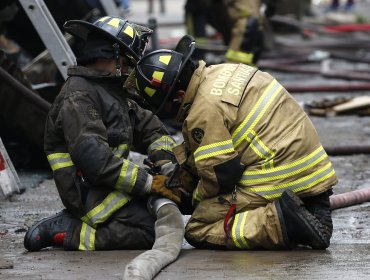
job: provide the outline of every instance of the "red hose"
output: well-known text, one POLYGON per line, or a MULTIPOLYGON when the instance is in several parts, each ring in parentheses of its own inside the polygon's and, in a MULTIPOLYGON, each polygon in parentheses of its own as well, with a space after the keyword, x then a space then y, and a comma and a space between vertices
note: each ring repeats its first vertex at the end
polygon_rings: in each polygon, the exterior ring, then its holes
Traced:
POLYGON ((333 195, 330 198, 330 202, 331 208, 332 210, 346 207, 351 206, 356 204, 360 204, 364 202, 369 202, 370 200, 370 188, 366 188, 358 190, 349 192, 341 194, 333 195))
POLYGON ((326 26, 323 28, 325 31, 338 33, 349 32, 366 31, 370 31, 370 24, 342 24, 344 25, 340 25, 326 26))

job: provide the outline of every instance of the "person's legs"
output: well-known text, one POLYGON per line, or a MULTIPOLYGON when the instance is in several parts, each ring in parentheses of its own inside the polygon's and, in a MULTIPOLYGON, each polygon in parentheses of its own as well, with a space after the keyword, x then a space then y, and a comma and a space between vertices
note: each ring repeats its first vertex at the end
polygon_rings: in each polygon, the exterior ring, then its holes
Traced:
POLYGON ((95 228, 72 216, 67 210, 63 210, 61 213, 39 221, 28 230, 25 236, 24 243, 25 248, 30 251, 38 251, 47 247, 62 247, 67 250, 106 250, 129 249, 149 249, 153 245, 155 237, 154 225, 155 220, 148 212, 145 201, 138 201, 132 200, 120 209, 115 212, 105 223, 96 225, 95 228))
POLYGON ((321 218, 319 219, 307 209, 302 201, 297 195, 290 191, 285 191, 282 196, 273 202, 265 203, 262 206, 263 199, 258 200, 256 196, 251 194, 251 196, 241 203, 237 204, 236 210, 237 212, 230 224, 227 238, 224 229, 224 220, 227 213, 230 208, 230 204, 220 204, 217 198, 202 201, 195 210, 186 227, 186 231, 185 236, 188 242, 195 247, 213 249, 217 248, 230 249, 252 249, 256 248, 273 249, 291 249, 299 245, 304 245, 312 247, 314 249, 324 249, 329 246, 332 230, 330 212, 327 213, 327 201, 327 197, 306 199, 309 209, 321 218))
POLYGON ((137 200, 132 200, 127 204, 112 215, 105 223, 97 225, 96 230, 85 223, 83 223, 80 231, 76 230, 71 241, 69 249, 76 250, 108 250, 131 249, 147 249, 151 248, 154 242, 155 236, 154 226, 155 220, 149 213, 146 207, 146 202, 137 200))

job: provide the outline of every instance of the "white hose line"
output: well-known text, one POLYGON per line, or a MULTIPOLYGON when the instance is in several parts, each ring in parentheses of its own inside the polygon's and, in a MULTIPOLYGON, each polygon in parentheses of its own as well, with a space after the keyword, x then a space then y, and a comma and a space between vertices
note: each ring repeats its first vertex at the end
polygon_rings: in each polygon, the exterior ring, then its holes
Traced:
POLYGON ((161 270, 163 268, 176 260, 181 250, 184 234, 184 225, 181 213, 175 205, 171 204, 167 204, 158 209, 157 215, 157 219, 155 226, 156 239, 152 249, 141 254, 131 261, 125 268, 123 279, 126 280, 152 280, 161 270))

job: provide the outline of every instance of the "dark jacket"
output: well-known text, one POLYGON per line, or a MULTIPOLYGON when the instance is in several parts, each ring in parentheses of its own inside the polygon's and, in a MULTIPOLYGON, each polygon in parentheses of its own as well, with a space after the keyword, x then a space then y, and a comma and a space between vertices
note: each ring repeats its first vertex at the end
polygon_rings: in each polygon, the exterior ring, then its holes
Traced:
POLYGON ((107 72, 99 71, 79 66, 72 66, 68 72, 69 77, 53 104, 48 116, 45 132, 44 149, 54 173, 54 178, 61 198, 67 209, 87 223, 93 226, 104 221, 131 199, 131 195, 143 195, 148 191, 143 189, 149 175, 145 170, 127 159, 129 152, 132 148, 143 154, 149 154, 158 149, 172 149, 175 143, 157 117, 147 110, 143 109, 127 97, 122 88, 121 80, 107 72))

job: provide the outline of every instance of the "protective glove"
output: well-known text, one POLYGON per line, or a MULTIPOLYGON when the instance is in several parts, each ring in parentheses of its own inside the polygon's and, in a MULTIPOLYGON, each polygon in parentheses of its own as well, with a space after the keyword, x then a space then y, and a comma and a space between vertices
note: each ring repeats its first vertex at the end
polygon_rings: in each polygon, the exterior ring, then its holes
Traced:
POLYGON ((177 188, 171 189, 167 188, 166 186, 166 182, 168 178, 167 176, 161 175, 154 175, 153 178, 151 186, 151 191, 152 193, 156 193, 167 198, 172 200, 173 201, 178 204, 181 202, 181 195, 180 190, 176 189, 177 188))
POLYGON ((177 163, 175 156, 170 151, 162 150, 157 150, 151 154, 144 160, 144 164, 148 166, 149 168, 149 173, 154 174, 160 174, 162 175, 171 176, 173 172, 176 167, 177 163))

